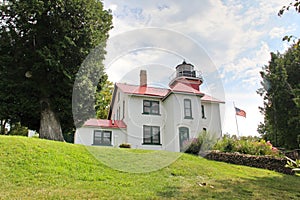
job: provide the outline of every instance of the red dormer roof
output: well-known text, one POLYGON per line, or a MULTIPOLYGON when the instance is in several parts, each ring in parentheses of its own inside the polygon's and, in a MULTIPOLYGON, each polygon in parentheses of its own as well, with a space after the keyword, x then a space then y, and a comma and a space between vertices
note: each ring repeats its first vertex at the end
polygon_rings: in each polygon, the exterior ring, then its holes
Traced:
POLYGON ((84 126, 86 126, 99 127, 104 128, 126 128, 126 124, 121 120, 112 120, 96 119, 90 119, 88 120, 84 123, 84 126))
POLYGON ((204 95, 201 99, 202 101, 211 102, 220 103, 224 103, 226 102, 217 99, 206 94, 204 94, 204 95))
POLYGON ((174 87, 173 86, 171 91, 176 92, 180 92, 193 94, 200 95, 204 95, 204 94, 190 86, 179 82, 180 83, 177 83, 174 87))

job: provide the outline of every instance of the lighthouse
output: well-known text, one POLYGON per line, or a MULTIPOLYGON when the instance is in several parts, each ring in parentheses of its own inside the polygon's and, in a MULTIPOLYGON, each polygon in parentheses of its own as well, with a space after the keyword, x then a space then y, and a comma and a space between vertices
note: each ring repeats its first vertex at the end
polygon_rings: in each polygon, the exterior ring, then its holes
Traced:
POLYGON ((169 86, 171 89, 175 87, 178 83, 181 83, 193 88, 196 90, 200 91, 200 86, 203 82, 203 79, 200 71, 197 71, 195 70, 193 65, 189 63, 186 63, 186 61, 183 61, 182 63, 176 66, 176 70, 175 77, 170 81, 169 86))

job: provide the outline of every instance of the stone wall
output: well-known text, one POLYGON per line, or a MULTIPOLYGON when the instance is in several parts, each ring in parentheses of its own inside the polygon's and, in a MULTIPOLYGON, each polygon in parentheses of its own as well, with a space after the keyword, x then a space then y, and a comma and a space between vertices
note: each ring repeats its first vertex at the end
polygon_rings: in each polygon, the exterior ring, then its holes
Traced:
POLYGON ((248 155, 236 153, 226 153, 213 151, 204 156, 206 157, 205 158, 212 160, 225 162, 233 164, 243 165, 253 167, 267 169, 276 171, 282 173, 291 175, 295 173, 289 168, 286 168, 285 165, 288 161, 284 158, 278 158, 270 156, 258 156, 248 155))

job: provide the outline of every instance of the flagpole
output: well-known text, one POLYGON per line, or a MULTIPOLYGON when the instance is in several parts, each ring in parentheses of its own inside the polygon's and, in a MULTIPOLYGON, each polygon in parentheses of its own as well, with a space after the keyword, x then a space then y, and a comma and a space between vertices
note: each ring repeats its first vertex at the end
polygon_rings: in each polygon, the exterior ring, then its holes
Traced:
POLYGON ((233 102, 234 109, 236 124, 237 132, 237 136, 239 139, 239 131, 238 124, 237 120, 236 109, 234 101, 233 102))

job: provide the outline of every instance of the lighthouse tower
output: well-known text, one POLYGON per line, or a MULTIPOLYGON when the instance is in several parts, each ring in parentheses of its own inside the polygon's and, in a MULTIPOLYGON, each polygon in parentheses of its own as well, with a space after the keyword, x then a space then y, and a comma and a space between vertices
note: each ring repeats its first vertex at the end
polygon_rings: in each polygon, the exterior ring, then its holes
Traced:
POLYGON ((196 90, 200 91, 199 85, 200 86, 203 82, 203 80, 200 72, 195 70, 193 65, 184 61, 180 64, 176 66, 176 70, 175 77, 170 81, 169 85, 172 90, 178 83, 181 83, 191 87, 195 89, 196 90))

